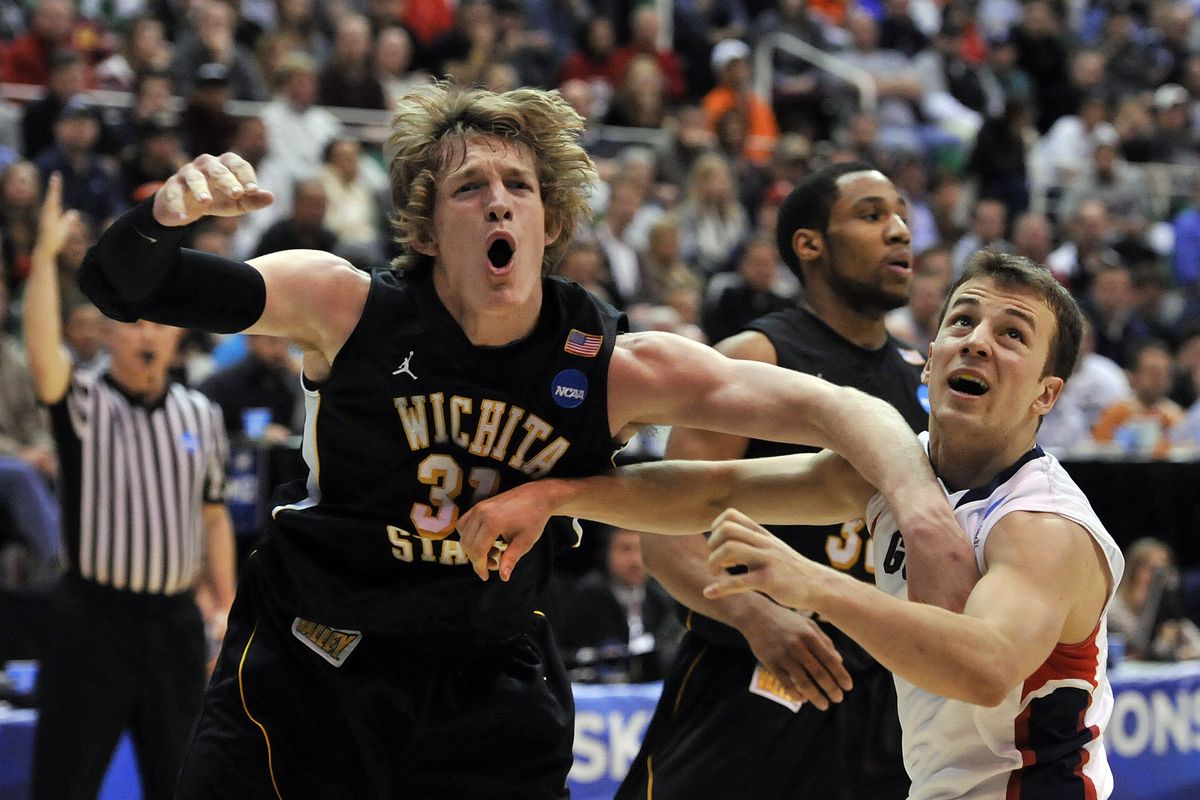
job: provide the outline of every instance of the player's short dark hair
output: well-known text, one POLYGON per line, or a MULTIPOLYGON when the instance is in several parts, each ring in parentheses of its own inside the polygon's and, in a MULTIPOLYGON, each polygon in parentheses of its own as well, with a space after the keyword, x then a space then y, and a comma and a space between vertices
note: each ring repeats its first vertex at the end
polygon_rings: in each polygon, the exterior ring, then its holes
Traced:
POLYGON ((959 287, 970 280, 986 278, 1006 288, 1021 288, 1043 300, 1051 310, 1056 322, 1056 328, 1050 342, 1049 352, 1042 373, 1066 379, 1071 375, 1078 357, 1082 335, 1083 316, 1077 302, 1067 289, 1058 282, 1048 268, 1028 258, 999 252, 986 248, 975 252, 967 261, 962 275, 950 288, 938 318, 940 327, 945 318, 951 300, 959 287))
POLYGON ((792 240, 797 230, 810 229, 825 233, 828 228, 832 206, 839 195, 838 179, 844 175, 855 172, 873 171, 877 168, 863 161, 852 161, 828 165, 814 172, 800 181, 784 200, 779 209, 776 230, 776 241, 782 259, 803 284, 805 279, 801 272, 799 260, 793 249, 792 240))

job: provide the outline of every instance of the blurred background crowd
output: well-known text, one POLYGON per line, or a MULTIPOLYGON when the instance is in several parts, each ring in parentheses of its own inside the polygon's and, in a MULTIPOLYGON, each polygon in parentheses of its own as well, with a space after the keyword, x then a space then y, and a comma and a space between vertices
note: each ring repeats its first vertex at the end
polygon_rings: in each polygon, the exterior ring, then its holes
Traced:
MULTIPOLYGON (((1044 262, 1079 299, 1090 321, 1084 356, 1041 434, 1042 445, 1064 456, 1192 460, 1200 445, 1200 0, 675 0, 28 0, 0 0, 0 457, 36 467, 53 493, 56 460, 15 339, 43 191, 51 172, 64 176, 64 204, 82 215, 59 260, 66 334, 79 364, 104 365, 102 320, 73 283, 85 251, 115 215, 153 194, 160 182, 197 153, 238 152, 279 200, 264 212, 198 225, 190 246, 241 259, 289 248, 330 249, 362 267, 385 264, 396 252, 389 235, 387 182, 381 150, 395 99, 412 86, 439 79, 503 90, 527 85, 558 89, 587 121, 585 144, 601 176, 590 197, 596 219, 575 241, 558 270, 628 312, 634 329, 668 329, 711 344, 735 332, 750 319, 803 300, 801 286, 780 260, 773 233, 775 212, 797 179, 832 161, 863 159, 881 167, 905 193, 917 262, 911 301, 888 317, 894 334, 925 349, 946 291, 972 251, 987 246, 1044 262)), ((284 444, 299 431, 298 365, 286 344, 259 337, 194 335, 179 355, 177 378, 220 401, 233 436, 253 417, 253 436, 284 444)), ((563 592, 589 624, 565 623, 560 636, 573 653, 616 640, 636 656, 646 633, 668 642, 675 633, 670 603, 641 567, 636 535, 606 531, 563 592)), ((664 432, 648 431, 632 443, 627 459, 660 456, 664 432)), ((625 658, 623 677, 656 677, 650 659, 625 658)), ((6 581, 37 581, 18 567, 5 558, 6 581)), ((604 660, 591 649, 577 659, 583 673, 604 660)))

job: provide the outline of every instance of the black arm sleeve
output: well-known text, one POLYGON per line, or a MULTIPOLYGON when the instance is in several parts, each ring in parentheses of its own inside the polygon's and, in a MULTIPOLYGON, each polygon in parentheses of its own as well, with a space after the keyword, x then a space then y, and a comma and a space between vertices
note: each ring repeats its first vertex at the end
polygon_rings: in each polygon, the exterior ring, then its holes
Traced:
POLYGON ((265 282, 260 272, 246 263, 180 247, 191 226, 163 227, 153 217, 153 197, 118 218, 87 253, 79 273, 79 286, 104 314, 119 321, 130 322, 142 319, 180 327, 197 328, 216 333, 230 333, 246 329, 257 321, 265 308, 266 294, 265 282))

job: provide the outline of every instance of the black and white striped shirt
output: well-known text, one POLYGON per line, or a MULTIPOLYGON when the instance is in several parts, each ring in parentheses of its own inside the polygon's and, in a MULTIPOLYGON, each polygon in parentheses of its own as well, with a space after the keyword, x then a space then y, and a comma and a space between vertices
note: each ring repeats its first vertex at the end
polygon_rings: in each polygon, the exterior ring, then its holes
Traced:
POLYGON ((173 595, 190 589, 202 568, 204 543, 203 504, 223 501, 224 466, 228 448, 219 408, 197 392, 173 383, 159 402, 149 405, 123 391, 108 375, 76 371, 66 396, 51 408, 62 478, 63 530, 69 552, 69 571, 89 581, 119 590, 150 594, 173 595))

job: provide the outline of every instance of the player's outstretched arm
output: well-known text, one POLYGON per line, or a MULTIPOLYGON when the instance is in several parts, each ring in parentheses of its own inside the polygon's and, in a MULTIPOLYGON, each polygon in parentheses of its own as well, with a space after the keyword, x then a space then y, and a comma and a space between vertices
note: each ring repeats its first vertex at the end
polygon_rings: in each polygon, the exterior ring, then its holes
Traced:
POLYGON ((80 287, 107 316, 124 321, 142 319, 222 333, 245 331, 289 338, 308 353, 317 352, 330 362, 360 317, 370 279, 336 256, 319 251, 292 251, 267 255, 248 264, 180 247, 189 224, 205 216, 237 216, 270 205, 274 195, 258 185, 252 165, 234 153, 219 156, 201 155, 175 172, 152 199, 119 217, 89 251, 80 272, 80 287))
POLYGON ((928 563, 937 563, 936 580, 919 582, 914 591, 921 600, 960 610, 979 575, 970 548, 952 514, 923 449, 900 414, 888 403, 851 388, 836 386, 818 378, 762 363, 725 358, 714 350, 681 337, 654 332, 619 337, 610 369, 610 424, 615 432, 639 424, 667 424, 730 433, 753 438, 799 443, 832 449, 844 457, 865 479, 883 493, 922 556, 922 573, 928 563))
POLYGON ((843 459, 827 451, 817 454, 790 455, 771 458, 717 462, 669 461, 626 466, 604 475, 578 479, 540 479, 482 501, 461 518, 458 527, 464 549, 481 578, 486 578, 489 557, 498 556, 500 575, 506 580, 514 564, 535 544, 550 516, 572 516, 645 532, 680 535, 706 531, 719 513, 733 504, 768 522, 832 523, 857 518, 874 490, 843 459), (491 552, 497 538, 505 542, 503 553, 491 552))
POLYGON ((804 558, 742 513, 729 512, 718 521, 710 538, 710 572, 714 577, 704 593, 712 598, 747 592, 764 592, 784 605, 812 609, 863 646, 890 671, 933 693, 981 705, 995 706, 1044 662, 1056 644, 1084 642, 1093 634, 1113 581, 1095 543, 1083 528, 1054 514, 1011 512, 992 529, 986 548, 988 571, 976 584, 962 613, 897 599, 846 575, 804 558), (747 568, 741 575, 726 571, 737 564, 747 568))

